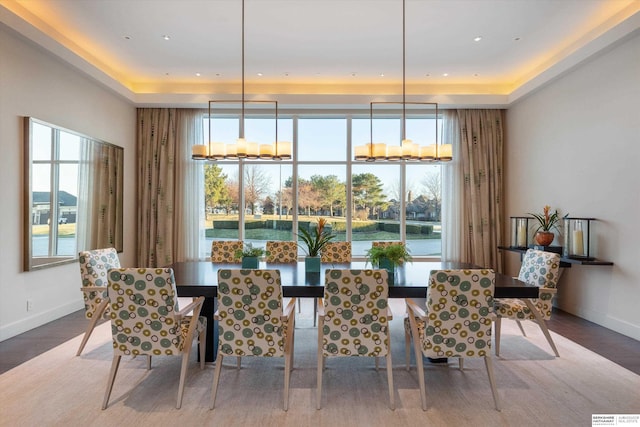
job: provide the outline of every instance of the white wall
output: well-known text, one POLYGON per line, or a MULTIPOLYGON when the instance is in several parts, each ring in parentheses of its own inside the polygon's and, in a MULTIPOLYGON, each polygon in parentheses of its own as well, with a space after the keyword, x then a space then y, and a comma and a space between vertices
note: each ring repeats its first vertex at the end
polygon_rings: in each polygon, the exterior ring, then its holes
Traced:
MULTIPOLYGON (((564 310, 639 340, 640 337, 640 187, 640 34, 602 54, 513 105, 507 111, 507 132, 505 156, 506 216, 515 216, 532 212, 541 212, 545 203, 575 217, 593 217, 599 219, 595 224, 596 257, 615 262, 614 267, 594 266, 575 266, 565 270, 560 280, 557 305, 564 310)), ((517 272, 519 257, 510 253, 506 255, 509 273, 517 272)))
POLYGON ((86 77, 75 69, 55 59, 0 24, 0 200, 2 205, 0 216, 0 341, 82 308, 83 302, 80 286, 79 268, 76 263, 30 272, 22 272, 22 216, 23 174, 22 159, 23 145, 22 116, 30 116, 122 146, 125 150, 124 233, 124 252, 120 254, 122 265, 133 265, 135 254, 134 228, 135 224, 135 132, 136 114, 134 106, 86 77), (33 310, 27 311, 26 299, 33 300, 33 310))

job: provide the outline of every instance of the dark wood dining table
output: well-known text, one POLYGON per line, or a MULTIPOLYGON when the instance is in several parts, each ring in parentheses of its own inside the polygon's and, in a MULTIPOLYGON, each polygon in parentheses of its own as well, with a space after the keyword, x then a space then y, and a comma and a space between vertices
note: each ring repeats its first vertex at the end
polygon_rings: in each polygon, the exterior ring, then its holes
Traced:
MULTIPOLYGON (((240 264, 213 263, 208 261, 196 261, 194 262, 176 262, 166 267, 173 268, 178 296, 183 297, 194 297, 205 296, 205 301, 200 315, 207 317, 207 345, 205 358, 207 362, 215 361, 217 350, 217 329, 213 318, 217 304, 217 273, 219 269, 241 268, 240 264)), ((324 287, 324 270, 333 268, 344 269, 354 269, 371 268, 371 264, 364 262, 357 262, 333 264, 322 264, 320 273, 306 273, 304 262, 285 264, 267 263, 261 262, 260 269, 280 269, 283 297, 309 297, 318 298, 323 297, 324 287)), ((444 269, 478 268, 468 264, 453 262, 432 262, 414 261, 397 268, 393 283, 389 288, 389 298, 425 298, 428 285, 428 278, 431 270, 444 269)), ((504 274, 496 273, 494 298, 538 298, 538 287, 527 284, 504 274)))

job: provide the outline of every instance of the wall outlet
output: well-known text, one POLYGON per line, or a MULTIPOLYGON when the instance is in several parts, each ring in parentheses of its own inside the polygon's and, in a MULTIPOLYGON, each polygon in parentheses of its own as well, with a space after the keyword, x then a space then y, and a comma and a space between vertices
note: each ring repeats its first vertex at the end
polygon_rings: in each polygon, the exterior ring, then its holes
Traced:
POLYGON ((27 305, 26 307, 27 311, 31 311, 33 308, 33 301, 31 300, 27 300, 27 305))

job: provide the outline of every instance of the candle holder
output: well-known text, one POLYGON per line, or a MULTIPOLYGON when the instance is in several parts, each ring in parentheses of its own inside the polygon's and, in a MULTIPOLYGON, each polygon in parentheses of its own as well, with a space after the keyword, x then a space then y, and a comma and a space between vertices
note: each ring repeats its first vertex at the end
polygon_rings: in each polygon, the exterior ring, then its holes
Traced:
POLYGON ((584 260, 593 260, 596 258, 592 256, 590 248, 591 244, 590 232, 592 227, 591 222, 596 220, 593 218, 572 218, 568 217, 564 219, 564 245, 563 256, 568 258, 584 260))
POLYGON ((527 249, 529 245, 529 220, 533 218, 529 217, 510 217, 511 235, 511 240, 510 245, 512 248, 527 249))

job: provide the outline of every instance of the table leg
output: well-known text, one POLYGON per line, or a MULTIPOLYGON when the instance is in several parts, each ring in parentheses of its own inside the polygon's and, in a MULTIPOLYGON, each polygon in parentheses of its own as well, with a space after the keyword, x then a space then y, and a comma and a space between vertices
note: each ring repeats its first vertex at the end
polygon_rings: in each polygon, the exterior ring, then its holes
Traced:
POLYGON ((214 319, 214 314, 217 307, 217 298, 205 298, 205 300, 201 311, 201 315, 207 318, 206 350, 205 355, 205 362, 211 363, 216 361, 218 341, 218 332, 217 323, 214 319))

